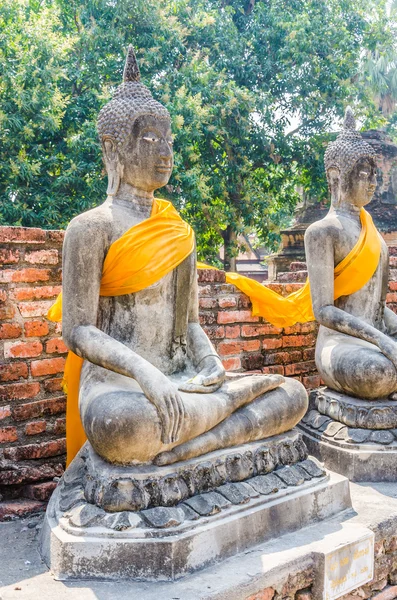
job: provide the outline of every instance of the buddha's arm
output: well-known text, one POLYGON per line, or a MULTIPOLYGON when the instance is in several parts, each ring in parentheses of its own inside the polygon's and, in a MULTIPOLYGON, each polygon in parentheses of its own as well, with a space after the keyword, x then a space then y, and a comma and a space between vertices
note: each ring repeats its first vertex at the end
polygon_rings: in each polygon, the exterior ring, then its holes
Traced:
POLYGON ((225 370, 219 357, 211 342, 199 323, 198 290, 196 271, 196 260, 194 260, 194 271, 193 282, 190 291, 187 338, 187 344, 190 358, 197 369, 198 373, 194 378, 180 387, 181 390, 191 392, 208 392, 210 386, 212 390, 218 388, 223 382, 225 378, 225 370))
POLYGON ((369 342, 379 347, 383 354, 391 360, 397 366, 397 345, 391 338, 359 318, 352 315, 334 305, 334 235, 322 225, 307 228, 305 239, 305 247, 311 291, 313 310, 316 319, 321 325, 334 330, 369 342))
POLYGON ((184 412, 182 402, 175 386, 155 367, 121 342, 108 335, 96 327, 102 269, 107 242, 103 228, 94 222, 75 220, 68 229, 65 238, 63 253, 63 338, 69 349, 82 358, 107 369, 137 380, 146 396, 157 407, 163 427, 163 443, 170 443, 178 438, 184 412))
POLYGON ((397 316, 392 310, 387 307, 385 307, 384 314, 384 322, 387 334, 393 337, 397 337, 397 316))

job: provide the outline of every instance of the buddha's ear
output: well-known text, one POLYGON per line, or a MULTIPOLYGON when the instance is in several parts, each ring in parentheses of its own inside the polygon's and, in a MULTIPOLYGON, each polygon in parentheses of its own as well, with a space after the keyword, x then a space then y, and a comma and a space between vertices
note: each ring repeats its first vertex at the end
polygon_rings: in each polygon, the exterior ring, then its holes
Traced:
POLYGON ((107 194, 111 196, 115 195, 118 191, 123 171, 123 167, 120 161, 119 155, 117 150, 117 146, 114 139, 111 136, 103 138, 102 143, 103 153, 108 175, 108 183, 107 194))
POLYGON ((340 173, 339 169, 333 167, 327 170, 327 175, 331 196, 332 202, 337 203, 339 202, 340 188, 340 173))

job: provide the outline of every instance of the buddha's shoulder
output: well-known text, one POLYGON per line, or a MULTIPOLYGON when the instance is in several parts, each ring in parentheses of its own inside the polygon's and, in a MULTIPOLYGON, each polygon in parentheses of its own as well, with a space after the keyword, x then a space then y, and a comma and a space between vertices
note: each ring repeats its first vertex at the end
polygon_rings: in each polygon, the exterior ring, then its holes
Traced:
POLYGON ((323 241, 327 238, 334 240, 334 241, 339 240, 343 231, 343 227, 339 219, 336 215, 326 215, 324 218, 313 223, 306 229, 305 236, 305 242, 311 242, 323 241))
POLYGON ((89 237, 95 236, 107 238, 110 235, 112 227, 112 214, 108 203, 106 203, 84 212, 78 215, 71 220, 66 231, 66 236, 70 238, 78 236, 89 237))

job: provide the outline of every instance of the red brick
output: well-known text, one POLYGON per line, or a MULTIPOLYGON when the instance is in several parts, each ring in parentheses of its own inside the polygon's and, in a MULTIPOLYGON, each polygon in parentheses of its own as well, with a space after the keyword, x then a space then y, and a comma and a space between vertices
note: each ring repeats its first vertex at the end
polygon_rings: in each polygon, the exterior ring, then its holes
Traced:
POLYGON ((387 293, 386 298, 386 303, 396 303, 397 301, 397 293, 387 293))
POLYGON ((10 406, 2 406, 4 407, 0 407, 0 420, 3 420, 8 417, 12 415, 11 414, 10 406))
POLYGON ((321 385, 321 381, 319 376, 317 375, 310 375, 312 376, 307 376, 302 378, 302 382, 306 389, 314 389, 320 386, 321 385))
POLYGON ((0 307, 0 321, 11 319, 15 316, 15 309, 14 305, 10 304, 6 304, 5 306, 0 307))
POLYGON ((284 348, 309 346, 313 346, 315 342, 315 337, 310 334, 308 335, 299 335, 283 336, 282 341, 283 339, 283 346, 284 348))
POLYGON ((47 230, 46 234, 49 241, 54 242, 57 244, 62 244, 64 239, 65 233, 65 231, 61 230, 47 230))
POLYGON ((218 351, 221 356, 226 356, 240 353, 245 351, 248 352, 259 350, 260 346, 260 340, 235 341, 229 341, 225 340, 225 341, 219 343, 218 347, 218 351))
POLYGON ((280 364, 284 364, 296 362, 301 360, 302 354, 300 351, 291 351, 287 352, 266 353, 264 358, 264 362, 265 366, 275 365, 280 364))
POLYGON ((41 400, 12 407, 12 416, 15 421, 22 421, 44 416, 57 414, 65 412, 66 408, 66 401, 65 397, 58 397, 49 399, 41 400))
POLYGON ((244 371, 252 371, 257 370, 257 372, 261 373, 263 366, 264 362, 264 358, 262 353, 251 353, 246 355, 243 355, 241 359, 242 367, 244 371))
POLYGON ((202 309, 212 309, 216 307, 217 305, 217 301, 214 299, 205 297, 203 298, 199 298, 199 307, 202 309))
POLYGON ((37 228, 26 228, 22 227, 2 226, 0 229, 0 243, 22 243, 26 242, 33 243, 45 243, 46 232, 44 230, 37 228))
POLYGON ((312 371, 316 369, 314 361, 308 361, 292 364, 286 365, 285 370, 285 375, 288 376, 298 375, 312 371))
POLYGON ((15 517, 25 517, 30 514, 40 511, 44 511, 46 507, 46 503, 41 502, 32 500, 10 500, 12 501, 4 502, 0 503, 0 521, 9 521, 15 519, 15 517))
POLYGON ((34 377, 46 375, 50 375, 63 372, 65 364, 65 359, 60 357, 58 358, 44 359, 31 362, 31 372, 34 377))
POLYGON ((0 248, 0 264, 13 264, 18 263, 19 259, 19 250, 4 248, 0 248))
POLYGON ((243 294, 242 293, 239 297, 238 303, 238 307, 244 309, 251 308, 251 303, 250 298, 243 294))
POLYGON ((223 324, 243 322, 258 322, 260 318, 252 316, 251 311, 238 310, 234 311, 229 311, 219 312, 218 315, 217 320, 219 324, 223 324))
POLYGON ((63 378, 55 378, 51 379, 48 379, 43 382, 44 387, 47 392, 62 391, 62 384, 63 378))
POLYGON ((43 501, 48 501, 51 496, 57 485, 56 482, 50 481, 46 482, 26 485, 23 489, 23 496, 31 499, 43 501))
POLYGON ((217 320, 216 313, 210 312, 206 313, 200 312, 199 317, 200 324, 203 326, 207 325, 207 326, 216 324, 217 320))
MULTIPOLYGON (((25 382, 23 383, 9 384, 0 386, 0 401, 8 400, 12 400, 27 399, 34 398, 40 391, 40 384, 37 382, 25 382)), ((13 363, 16 364, 21 364, 19 363, 13 363)))
POLYGON ((397 281, 389 281, 389 289, 392 291, 397 291, 397 281))
POLYGON ((54 303, 52 300, 48 301, 24 302, 17 304, 22 317, 27 318, 41 316, 46 316, 49 310, 54 303))
POLYGON ((25 261, 32 264, 37 264, 54 265, 58 263, 59 259, 58 250, 54 249, 49 249, 45 250, 39 250, 31 252, 25 252, 25 261))
POLYGON ((36 459, 46 458, 60 455, 66 452, 66 439, 59 439, 57 440, 51 440, 46 442, 31 444, 23 446, 4 448, 4 454, 5 458, 16 461, 36 459))
POLYGON ((42 433, 46 431, 46 421, 42 420, 40 421, 36 421, 29 423, 25 425, 25 430, 24 430, 26 435, 36 435, 42 433))
POLYGON ((397 585, 393 586, 389 586, 379 593, 373 596, 372 595, 372 600, 395 600, 396 597, 397 599, 397 585))
POLYGON ((47 335, 49 332, 49 327, 47 322, 43 321, 29 321, 24 323, 24 329, 26 337, 38 337, 47 335))
POLYGON ((298 323, 290 327, 286 327, 284 330, 284 335, 289 335, 297 333, 310 333, 316 331, 317 327, 317 324, 314 320, 313 322, 302 323, 298 323))
POLYGON ((0 428, 0 443, 4 443, 8 442, 9 443, 17 441, 18 437, 16 428, 11 426, 8 427, 0 428))
POLYGON ((49 353, 56 353, 60 354, 67 353, 68 349, 61 338, 54 338, 50 340, 49 340, 46 345, 46 352, 49 353))
POLYGON ((28 367, 26 363, 18 362, 14 363, 0 365, 0 382, 13 381, 17 380, 20 378, 28 378, 28 367))
POLYGON ((231 358, 221 360, 226 371, 235 371, 241 368, 241 362, 240 358, 234 357, 236 358, 231 358))
POLYGON ((205 269, 198 269, 198 281, 205 283, 210 283, 214 282, 225 283, 226 279, 225 276, 225 272, 221 270, 205 269))
POLYGON ((262 348, 266 350, 271 350, 281 348, 283 343, 281 338, 265 338, 262 342, 262 348))
POLYGON ((0 302, 5 303, 7 299, 7 294, 5 290, 1 289, 0 290, 0 302))
POLYGON ((281 365, 273 365, 275 366, 270 366, 262 368, 263 375, 264 374, 269 374, 267 375, 277 374, 284 375, 284 367, 281 365))
POLYGON ((32 283, 42 281, 48 281, 50 278, 50 273, 51 273, 49 269, 27 268, 16 270, 11 270, 11 269, 0 271, 0 282, 9 283, 28 282, 32 283))
POLYGON ((0 339, 9 339, 18 338, 22 333, 22 331, 21 326, 15 323, 5 323, 1 325, 0 326, 0 339))
POLYGON ((14 297, 17 301, 32 300, 37 300, 49 298, 55 298, 61 291, 61 286, 40 286, 38 287, 22 287, 14 288, 12 291, 13 299, 14 297))
POLYGON ((273 588, 269 587, 249 596, 244 600, 272 600, 275 594, 275 590, 273 588))
POLYGON ((45 464, 37 466, 33 466, 13 465, 13 469, 6 471, 0 471, 0 485, 14 485, 36 481, 40 481, 62 475, 63 473, 63 467, 61 463, 55 464, 45 464))
POLYGON ((306 361, 310 360, 314 360, 315 354, 315 347, 311 347, 313 348, 308 348, 303 350, 303 360, 306 361))
POLYGON ((237 305, 237 301, 235 297, 231 296, 221 296, 218 300, 219 307, 223 309, 224 308, 229 308, 236 307, 237 305))
POLYGON ((66 419, 64 418, 58 418, 60 419, 56 419, 53 430, 55 434, 60 435, 65 434, 66 430, 66 419))
POLYGON ((260 325, 255 326, 245 325, 242 326, 242 337, 257 337, 263 335, 277 335, 281 334, 283 330, 272 325, 268 324, 260 325))
POLYGON ((226 326, 225 331, 225 337, 228 339, 234 339, 239 337, 240 335, 240 326, 238 325, 234 325, 236 326, 226 326))
POLYGON ((43 352, 43 347, 41 343, 37 341, 27 342, 21 342, 6 342, 4 345, 4 354, 5 358, 30 358, 39 356, 43 352))

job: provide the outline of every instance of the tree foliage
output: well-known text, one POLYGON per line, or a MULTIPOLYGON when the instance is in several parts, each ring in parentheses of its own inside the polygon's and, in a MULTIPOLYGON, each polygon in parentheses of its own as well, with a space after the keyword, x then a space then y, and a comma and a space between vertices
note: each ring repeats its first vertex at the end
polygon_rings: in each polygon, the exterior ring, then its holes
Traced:
POLYGON ((143 80, 171 112, 175 137, 175 170, 168 187, 160 193, 172 199, 196 230, 200 257, 213 261, 221 244, 226 243, 226 262, 233 264, 238 233, 256 230, 259 240, 271 247, 277 243, 279 228, 287 222, 299 197, 298 187, 311 197, 323 197, 326 189, 322 165, 324 145, 328 132, 349 101, 371 122, 378 118, 376 98, 365 59, 376 59, 376 47, 393 48, 393 14, 385 17, 385 0, 129 0, 0 0, 0 64, 3 75, 0 85, 0 213, 3 223, 62 228, 77 213, 104 201, 106 184, 95 127, 96 115, 121 79, 126 46, 132 42, 136 48, 143 80))

